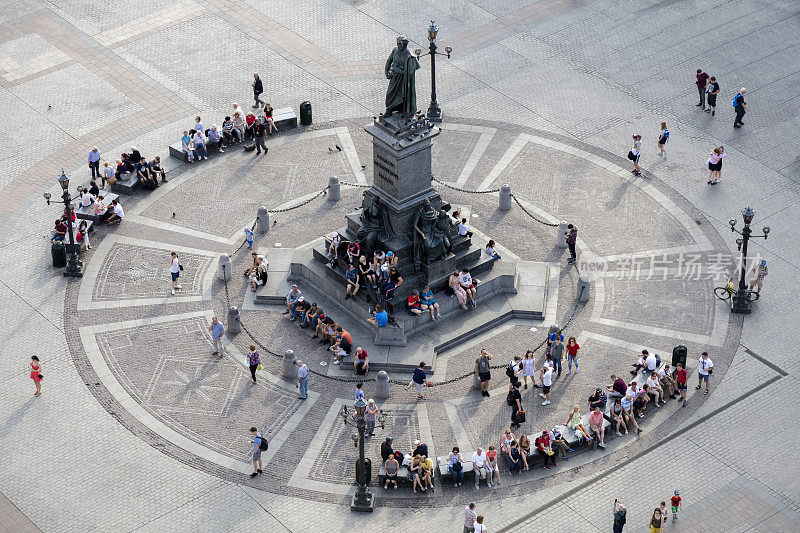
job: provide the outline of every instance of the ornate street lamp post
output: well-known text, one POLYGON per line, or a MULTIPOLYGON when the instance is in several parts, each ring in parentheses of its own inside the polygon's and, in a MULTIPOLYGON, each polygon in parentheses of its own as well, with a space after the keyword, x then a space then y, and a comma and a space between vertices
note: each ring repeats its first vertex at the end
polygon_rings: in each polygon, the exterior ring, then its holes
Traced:
POLYGON ((742 236, 736 239, 737 247, 742 253, 740 278, 738 289, 734 295, 731 311, 732 313, 747 314, 751 313, 751 309, 748 294, 746 282, 746 263, 748 242, 750 238, 767 238, 771 228, 766 226, 762 228, 763 234, 759 235, 753 235, 750 225, 756 212, 749 206, 742 211, 744 226, 741 232, 735 229, 737 221, 733 218, 729 222, 732 231, 737 233, 742 236))
POLYGON ((371 472, 371 461, 365 457, 364 447, 365 441, 365 421, 364 416, 367 405, 363 398, 359 398, 355 401, 354 406, 356 413, 356 423, 359 435, 358 445, 359 449, 359 458, 356 464, 356 475, 358 487, 351 504, 351 510, 361 512, 373 512, 374 508, 374 498, 368 488, 369 480, 371 472))
MULTIPOLYGON (((435 59, 436 55, 446 55, 449 59, 452 51, 451 47, 445 47, 445 54, 437 51, 435 40, 437 36, 438 29, 432 20, 428 31, 428 37, 430 42, 429 51, 431 58, 431 74, 432 82, 431 102, 427 111, 426 117, 428 121, 438 123, 442 121, 442 112, 437 101, 436 92, 435 67, 435 59)), ((421 49, 415 49, 415 55, 419 58, 422 52, 421 49)))
MULTIPOLYGON (((82 277, 82 263, 79 259, 78 252, 79 245, 74 242, 74 232, 72 220, 72 214, 71 197, 68 191, 69 185, 69 179, 62 170, 61 176, 57 179, 63 191, 62 197, 65 207, 69 237, 69 243, 66 248, 67 254, 67 264, 64 272, 64 276, 69 277, 82 277)), ((51 196, 49 192, 44 194, 44 196, 49 206, 51 202, 51 196)))

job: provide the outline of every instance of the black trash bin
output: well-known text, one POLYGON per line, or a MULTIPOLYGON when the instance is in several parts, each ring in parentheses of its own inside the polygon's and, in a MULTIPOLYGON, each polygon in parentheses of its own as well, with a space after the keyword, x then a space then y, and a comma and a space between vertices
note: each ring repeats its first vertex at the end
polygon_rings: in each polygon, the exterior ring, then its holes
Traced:
POLYGON ((687 349, 684 345, 679 345, 673 348, 672 365, 673 369, 676 368, 678 363, 681 363, 682 367, 686 370, 687 358, 687 349))
POLYGON ((312 124, 312 107, 309 101, 305 101, 300 104, 300 119, 301 125, 307 126, 312 124))
POLYGON ((53 266, 57 268, 62 268, 66 266, 66 248, 64 244, 60 241, 56 241, 52 243, 51 250, 53 266))
MULTIPOLYGON (((371 459, 365 457, 365 465, 364 463, 365 471, 364 484, 369 485, 371 481, 372 473, 371 463, 371 459)), ((356 479, 357 481, 361 479, 360 474, 360 462, 356 461, 356 479)))

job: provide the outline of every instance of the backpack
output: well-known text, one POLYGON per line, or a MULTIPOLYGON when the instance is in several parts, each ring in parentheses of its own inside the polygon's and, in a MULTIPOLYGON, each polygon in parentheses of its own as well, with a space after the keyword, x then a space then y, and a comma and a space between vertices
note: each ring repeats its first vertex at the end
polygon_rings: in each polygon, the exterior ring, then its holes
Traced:
POLYGON ((733 98, 732 102, 732 106, 733 108, 737 107, 738 103, 739 93, 737 93, 733 98))
POLYGON ((261 437, 258 437, 260 441, 259 445, 259 449, 262 451, 266 451, 268 448, 268 443, 264 437, 260 436, 261 437))
POLYGON ((669 138, 670 134, 668 130, 665 130, 663 136, 665 143, 669 141, 669 138))
POLYGON ((515 375, 515 370, 514 368, 515 366, 513 362, 507 366, 506 370, 506 374, 509 378, 513 378, 515 375))
POLYGON ((516 400, 513 394, 513 390, 508 393, 506 401, 508 406, 512 406, 516 405, 516 400))

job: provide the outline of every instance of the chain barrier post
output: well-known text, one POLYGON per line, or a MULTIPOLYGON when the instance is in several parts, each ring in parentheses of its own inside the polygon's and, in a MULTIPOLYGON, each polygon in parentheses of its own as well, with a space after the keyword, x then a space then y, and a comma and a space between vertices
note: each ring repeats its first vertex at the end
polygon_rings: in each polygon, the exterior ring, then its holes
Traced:
POLYGON ((385 400, 389 398, 389 379, 388 375, 385 371, 381 370, 377 375, 376 380, 376 388, 375 397, 381 400, 385 400))
POLYGON ((588 302, 590 295, 590 281, 584 278, 582 274, 578 279, 577 290, 577 302, 588 302))
POLYGON ((500 189, 499 194, 499 209, 502 211, 509 211, 511 208, 511 187, 507 184, 503 184, 500 189))
POLYGON ((237 334, 241 332, 240 317, 239 309, 235 306, 229 306, 228 309, 227 330, 228 334, 237 334))
POLYGON ((265 206, 261 206, 258 208, 257 221, 257 232, 259 235, 263 235, 267 233, 269 229, 269 214, 267 209, 265 206))
POLYGON ((295 356, 293 350, 286 350, 283 356, 283 378, 292 381, 296 381, 297 377, 297 373, 295 356))
POLYGON ((231 279, 231 271, 232 273, 231 264, 231 260, 229 255, 225 253, 221 253, 219 259, 220 274, 220 278, 224 283, 231 279))
POLYGON ((569 231, 567 228, 567 221, 562 221, 558 224, 557 235, 557 244, 556 242, 558 248, 567 248, 566 236, 568 235, 569 231))
POLYGON ((329 178, 328 189, 328 201, 333 202, 338 202, 340 199, 340 192, 341 188, 339 180, 336 176, 332 176, 329 178))

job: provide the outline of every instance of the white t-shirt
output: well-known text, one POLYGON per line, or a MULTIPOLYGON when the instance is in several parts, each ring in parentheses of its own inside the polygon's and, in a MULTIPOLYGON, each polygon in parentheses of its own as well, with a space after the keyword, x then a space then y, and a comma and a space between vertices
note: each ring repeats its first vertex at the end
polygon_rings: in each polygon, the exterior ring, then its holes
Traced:
POLYGON ((484 466, 486 460, 486 456, 484 452, 483 452, 479 455, 476 451, 474 454, 473 452, 472 460, 473 466, 480 468, 484 466))
POLYGON ((652 371, 655 370, 657 361, 656 362, 656 358, 654 354, 649 354, 645 360, 645 364, 648 371, 652 371))
POLYGON ((485 525, 481 524, 480 524, 476 522, 474 525, 474 532, 477 533, 486 533, 486 529, 485 525))
POLYGON ((708 375, 708 369, 713 368, 713 363, 710 358, 706 358, 705 360, 701 357, 699 360, 699 365, 698 370, 699 374, 704 375, 708 375))
POLYGON ((467 225, 463 223, 459 223, 458 228, 458 232, 460 236, 466 236, 468 231, 468 227, 467 225))
POLYGON ((548 366, 546 366, 546 371, 544 372, 542 382, 543 382, 543 386, 550 386, 552 382, 552 369, 548 366))
POLYGON ((121 204, 117 204, 114 208, 114 214, 120 218, 121 220, 124 216, 124 212, 122 207, 121 204))
POLYGON ((170 269, 171 273, 178 273, 180 270, 178 257, 176 256, 177 257, 172 257, 170 261, 170 269))
POLYGON ((660 386, 660 385, 657 380, 654 380, 652 374, 647 380, 646 382, 650 390, 654 390, 655 387, 660 386))
POLYGON ((81 197, 80 203, 82 207, 87 207, 93 203, 94 199, 95 199, 93 195, 89 193, 84 193, 81 197))
POLYGON ((463 272, 459 274, 459 281, 462 286, 468 287, 472 285, 472 279, 470 273, 463 273, 463 272))

